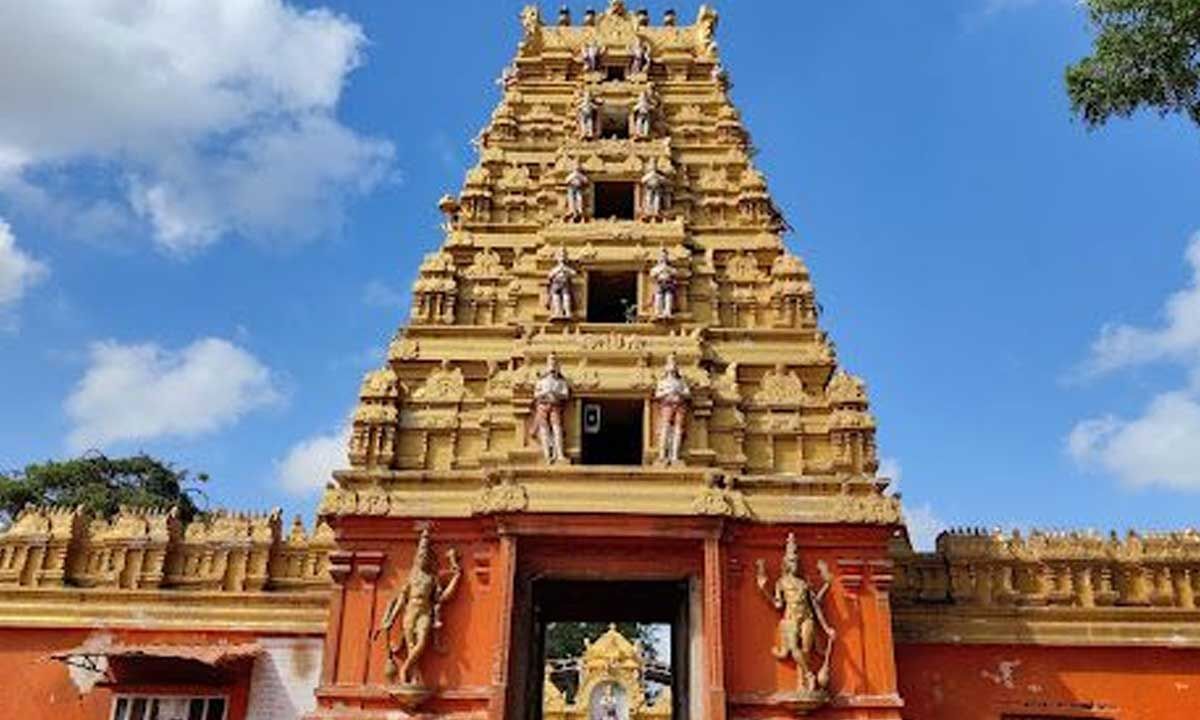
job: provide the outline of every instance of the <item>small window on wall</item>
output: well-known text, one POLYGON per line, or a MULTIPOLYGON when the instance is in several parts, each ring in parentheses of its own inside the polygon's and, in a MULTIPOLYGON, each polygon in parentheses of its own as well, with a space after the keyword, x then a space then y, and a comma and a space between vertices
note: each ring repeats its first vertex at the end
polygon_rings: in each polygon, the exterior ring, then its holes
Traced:
POLYGON ((114 701, 111 720, 226 720, 227 699, 223 697, 167 696, 143 696, 123 695, 117 697, 114 701))

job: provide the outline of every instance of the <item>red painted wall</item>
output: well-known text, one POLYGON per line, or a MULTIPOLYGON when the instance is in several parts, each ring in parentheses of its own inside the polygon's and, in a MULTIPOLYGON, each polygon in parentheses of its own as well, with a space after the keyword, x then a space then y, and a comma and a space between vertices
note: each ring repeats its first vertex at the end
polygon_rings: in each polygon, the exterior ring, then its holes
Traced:
MULTIPOLYGON (((70 678, 67 665, 47 658, 50 654, 78 647, 90 636, 99 633, 110 634, 114 642, 156 644, 244 643, 254 641, 254 635, 230 633, 161 632, 118 630, 0 628, 0 718, 6 720, 109 720, 114 692, 109 688, 97 687, 84 694, 70 678)), ((204 688, 202 694, 227 694, 230 700, 228 720, 242 720, 245 716, 250 678, 248 671, 238 675, 231 686, 224 689, 204 688)), ((179 694, 187 688, 139 686, 135 688, 121 688, 121 692, 156 695, 179 694)))
POLYGON ((907 720, 997 720, 1008 715, 1018 718, 1100 718, 1108 720, 1195 720, 1200 717, 1200 650, 1151 648, 1100 648, 922 644, 906 644, 895 647, 901 694, 905 702, 903 717, 907 720))

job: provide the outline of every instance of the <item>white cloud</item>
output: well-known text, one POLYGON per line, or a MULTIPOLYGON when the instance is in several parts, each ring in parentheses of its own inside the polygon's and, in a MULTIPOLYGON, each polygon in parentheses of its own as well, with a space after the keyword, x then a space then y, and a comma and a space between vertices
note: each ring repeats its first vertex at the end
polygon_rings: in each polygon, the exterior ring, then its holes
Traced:
POLYGON ((65 402, 65 409, 73 425, 67 441, 71 449, 103 448, 115 442, 145 440, 172 436, 189 437, 215 431, 236 422, 242 415, 277 402, 282 398, 269 369, 250 353, 223 339, 204 337, 177 351, 166 350, 152 343, 124 345, 111 340, 92 344, 89 351, 89 364, 84 375, 65 402))
POLYGON ((1200 490, 1200 237, 1200 232, 1192 237, 1184 257, 1192 270, 1189 287, 1172 294, 1163 305, 1163 321, 1158 327, 1146 328, 1126 324, 1106 325, 1092 345, 1090 356, 1081 369, 1084 376, 1094 376, 1125 368, 1157 362, 1169 362, 1180 366, 1189 374, 1189 383, 1182 388, 1161 393, 1152 398, 1140 416, 1131 420, 1110 415, 1079 421, 1069 433, 1065 443, 1068 454, 1083 466, 1101 468, 1131 486, 1162 486, 1175 489, 1200 490))
POLYGON ((1200 490, 1200 404, 1194 394, 1183 391, 1171 391, 1154 397, 1142 415, 1132 420, 1122 420, 1111 415, 1079 422, 1067 436, 1067 451, 1077 461, 1085 465, 1097 465, 1131 486, 1161 486, 1183 490, 1200 490))
POLYGON ((0 3, 0 92, 6 110, 0 116, 0 192, 43 211, 56 205, 32 178, 79 166, 102 169, 110 202, 94 203, 108 215, 118 203, 150 224, 159 246, 180 254, 194 251, 226 235, 311 237, 336 224, 345 195, 371 189, 386 173, 394 151, 389 143, 359 135, 337 121, 335 111, 348 74, 361 63, 365 38, 358 24, 324 9, 304 10, 281 0, 175 0, 165 3, 100 0, 44 0, 0 3))
POLYGON ((917 551, 928 552, 935 550, 937 536, 948 527, 933 510, 931 505, 927 503, 915 507, 905 506, 903 513, 911 544, 917 551))
MULTIPOLYGON (((933 551, 937 534, 947 528, 947 524, 939 518, 929 503, 918 505, 902 504, 903 514, 910 540, 914 548, 919 551, 933 551)), ((882 457, 877 474, 892 480, 890 487, 891 493, 900 493, 903 468, 898 459, 893 457, 882 457)))
POLYGON ((42 262, 34 258, 17 247, 15 238, 10 227, 4 220, 0 218, 0 324, 5 324, 4 319, 10 307, 20 300, 29 289, 44 278, 48 272, 48 267, 42 262))
POLYGON ((284 458, 276 463, 277 480, 284 490, 295 495, 304 495, 321 489, 331 480, 333 471, 347 467, 347 452, 350 434, 350 426, 347 422, 342 428, 332 433, 316 435, 296 443, 289 449, 284 458))
POLYGON ((1189 286, 1172 294, 1165 303, 1162 311, 1163 321, 1160 327, 1148 329, 1124 324, 1106 325, 1092 345, 1090 358, 1083 368, 1085 373, 1100 374, 1123 368, 1160 360, 1177 360, 1193 365, 1200 365, 1200 233, 1193 235, 1185 254, 1186 260, 1192 270, 1189 286))
POLYGON ((409 305, 409 296, 378 280, 373 280, 368 282, 363 291, 363 302, 370 306, 391 309, 403 309, 409 305))

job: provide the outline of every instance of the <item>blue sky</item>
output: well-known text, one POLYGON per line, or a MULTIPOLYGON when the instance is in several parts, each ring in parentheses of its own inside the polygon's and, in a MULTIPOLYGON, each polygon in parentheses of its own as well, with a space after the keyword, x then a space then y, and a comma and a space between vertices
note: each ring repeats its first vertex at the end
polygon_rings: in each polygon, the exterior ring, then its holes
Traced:
MULTIPOLYGON (((516 49, 519 2, 406 3, 254 0, 172 3, 26 0, 0 8, 0 219, 0 466, 12 467, 94 446, 117 454, 143 449, 212 475, 212 504, 311 512, 320 485, 303 482, 342 453, 340 434, 363 372, 375 364, 402 317, 418 259, 438 245, 436 199, 457 187, 474 154, 468 146, 499 96, 493 81, 516 49)), ((905 502, 925 531, 943 524, 1167 528, 1194 522, 1200 503, 1200 240, 1186 256, 1200 222, 1200 132, 1177 119, 1140 116, 1090 133, 1071 119, 1061 82, 1063 67, 1089 49, 1087 20, 1069 0, 758 2, 719 2, 718 42, 773 193, 796 229, 787 242, 809 262, 843 364, 869 381, 887 467, 899 471, 905 502)), ((696 3, 674 3, 684 21, 695 17, 696 3)))

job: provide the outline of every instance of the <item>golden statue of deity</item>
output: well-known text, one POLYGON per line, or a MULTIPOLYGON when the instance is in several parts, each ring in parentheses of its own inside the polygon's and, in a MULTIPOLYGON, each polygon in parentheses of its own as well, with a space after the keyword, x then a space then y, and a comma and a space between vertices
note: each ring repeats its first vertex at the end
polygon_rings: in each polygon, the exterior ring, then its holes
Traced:
POLYGON ((778 644, 771 651, 778 660, 791 659, 796 663, 798 691, 808 694, 823 693, 828 685, 831 650, 836 633, 827 621, 822 610, 822 602, 831 585, 832 576, 823 561, 818 561, 818 569, 824 582, 819 589, 814 590, 799 572, 799 561, 794 534, 789 533, 779 578, 775 582, 773 593, 766 590, 769 580, 764 560, 756 560, 758 587, 763 594, 782 615, 778 628, 778 644), (826 640, 824 655, 819 669, 815 674, 811 668, 818 630, 824 633, 826 640))
POLYGON ((456 550, 451 548, 446 553, 450 577, 444 584, 434 563, 429 543, 429 531, 426 527, 420 534, 414 559, 407 580, 386 607, 382 621, 375 633, 376 637, 382 634, 388 641, 388 658, 385 674, 391 680, 398 676, 403 686, 422 687, 422 680, 417 664, 429 645, 432 634, 441 627, 440 609, 442 604, 452 597, 458 586, 462 571, 456 550), (400 625, 400 634, 393 636, 393 629, 398 621, 400 625))

